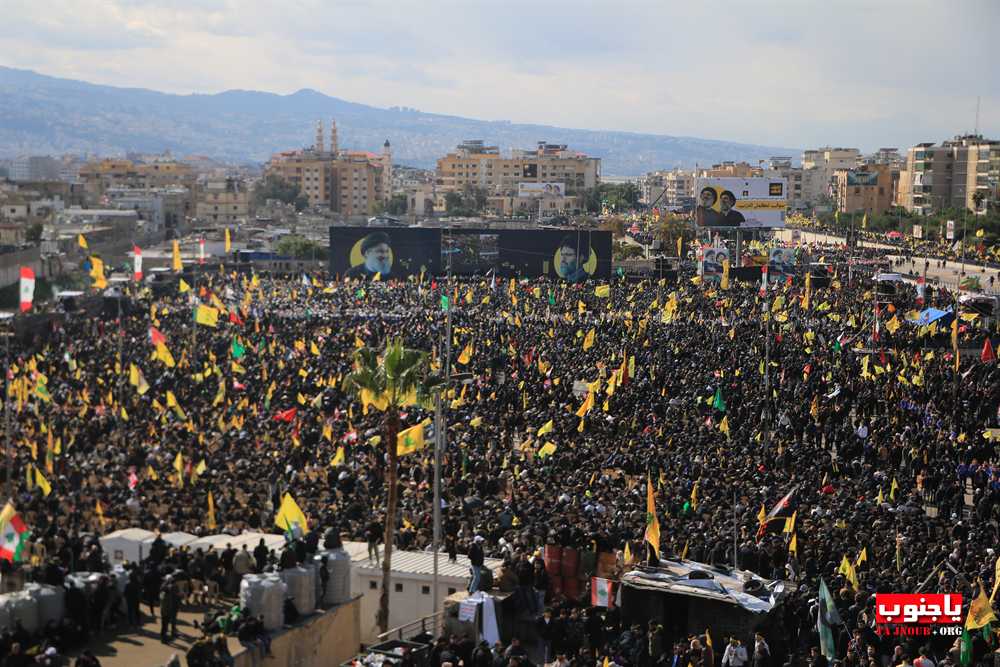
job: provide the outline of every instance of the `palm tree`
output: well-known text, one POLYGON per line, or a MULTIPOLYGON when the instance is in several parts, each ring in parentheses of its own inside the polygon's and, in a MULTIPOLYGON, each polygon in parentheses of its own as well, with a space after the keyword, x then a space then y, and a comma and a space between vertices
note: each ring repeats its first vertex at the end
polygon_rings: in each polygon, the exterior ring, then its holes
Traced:
POLYGON ((391 560, 395 532, 398 499, 397 476, 397 436, 400 430, 400 409, 407 406, 421 406, 429 409, 433 394, 443 382, 438 376, 429 373, 428 353, 405 348, 401 339, 388 340, 382 356, 374 349, 366 347, 355 351, 355 370, 346 378, 346 389, 356 394, 363 404, 368 403, 383 411, 381 443, 387 448, 389 461, 386 479, 388 496, 384 528, 384 544, 382 586, 377 620, 381 633, 388 631, 391 560))

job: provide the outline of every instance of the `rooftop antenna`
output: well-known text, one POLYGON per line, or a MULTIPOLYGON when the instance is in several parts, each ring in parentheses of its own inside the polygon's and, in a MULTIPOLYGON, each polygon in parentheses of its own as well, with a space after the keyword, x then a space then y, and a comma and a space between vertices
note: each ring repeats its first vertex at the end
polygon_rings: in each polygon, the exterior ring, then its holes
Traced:
POLYGON ((975 119, 975 124, 974 135, 978 136, 979 132, 978 131, 979 121, 980 107, 981 97, 977 95, 977 101, 975 119))

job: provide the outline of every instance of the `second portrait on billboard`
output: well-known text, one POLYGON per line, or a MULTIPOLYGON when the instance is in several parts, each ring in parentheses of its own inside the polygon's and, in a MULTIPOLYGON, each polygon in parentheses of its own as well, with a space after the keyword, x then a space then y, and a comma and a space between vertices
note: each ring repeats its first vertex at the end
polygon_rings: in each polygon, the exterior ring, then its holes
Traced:
POLYGON ((695 210, 696 226, 714 228, 775 228, 784 226, 786 204, 785 180, 758 177, 744 178, 721 177, 717 178, 700 178, 696 180, 697 204, 695 210))
POLYGON ((596 252, 589 246, 586 238, 576 234, 567 234, 560 241, 559 245, 555 250, 553 265, 558 276, 568 282, 580 282, 585 280, 594 273, 597 267, 598 259, 596 252))

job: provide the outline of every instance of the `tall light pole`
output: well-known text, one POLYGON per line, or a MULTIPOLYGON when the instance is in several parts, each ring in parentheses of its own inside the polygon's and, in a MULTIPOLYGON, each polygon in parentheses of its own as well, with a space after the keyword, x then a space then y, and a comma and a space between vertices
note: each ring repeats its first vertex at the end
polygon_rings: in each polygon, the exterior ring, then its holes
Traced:
MULTIPOLYGON (((432 603, 434 611, 434 626, 436 635, 438 626, 437 614, 439 605, 439 555, 441 544, 441 458, 446 445, 446 432, 443 399, 440 390, 436 393, 435 404, 435 420, 433 512, 433 560, 432 583, 432 603)), ((447 301, 444 355, 444 382, 442 390, 446 391, 450 384, 450 360, 452 332, 452 310, 455 304, 447 301)), ((444 287, 446 296, 451 278, 451 246, 449 233, 447 268, 447 280, 444 287)))
MULTIPOLYGON (((13 456, 14 454, 11 441, 10 424, 10 402, 9 391, 4 391, 4 415, 5 443, 7 462, 7 494, 9 499, 13 501, 13 497, 15 488, 13 480, 13 456)), ((5 390, 9 390, 10 382, 10 361, 9 344, 10 338, 13 334, 13 316, 8 319, 11 325, 10 331, 4 332, 3 335, 5 343, 4 347, 5 355, 5 390)))

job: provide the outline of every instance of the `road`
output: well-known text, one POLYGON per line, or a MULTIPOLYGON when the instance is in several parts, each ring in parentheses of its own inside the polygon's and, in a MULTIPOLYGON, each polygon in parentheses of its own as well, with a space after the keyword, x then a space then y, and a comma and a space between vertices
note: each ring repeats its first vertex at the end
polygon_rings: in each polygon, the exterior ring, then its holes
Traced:
MULTIPOLYGON (((945 286, 954 289, 958 284, 962 268, 962 262, 943 261, 943 267, 938 265, 943 260, 931 259, 926 275, 929 281, 936 281, 945 286)), ((974 265, 965 264, 966 276, 979 276, 984 292, 995 292, 1000 290, 1000 273, 997 269, 974 265), (989 278, 994 277, 994 287, 990 288, 989 278)), ((805 243, 843 244, 845 238, 822 233, 801 231, 800 240, 805 243)), ((925 258, 916 256, 912 265, 908 261, 899 267, 900 272, 917 274, 922 273, 925 258)), ((863 241, 861 246, 893 250, 898 250, 898 248, 887 244, 863 241)), ((784 242, 791 242, 793 230, 785 229, 777 232, 777 236, 784 242)), ((888 256, 894 260, 899 259, 900 255, 891 252, 888 256)))

